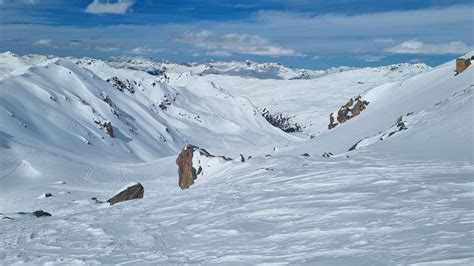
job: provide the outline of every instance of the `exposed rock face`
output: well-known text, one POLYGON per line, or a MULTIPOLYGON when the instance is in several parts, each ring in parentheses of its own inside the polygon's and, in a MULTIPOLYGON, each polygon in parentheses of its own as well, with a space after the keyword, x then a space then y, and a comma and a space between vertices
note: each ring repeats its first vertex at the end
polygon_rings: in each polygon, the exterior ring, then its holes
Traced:
POLYGON ((113 138, 114 136, 113 132, 113 128, 111 122, 107 122, 104 126, 106 129, 107 134, 111 137, 113 138))
POLYGON ((459 74, 469 67, 471 63, 471 58, 457 58, 456 61, 456 75, 459 74))
POLYGON ((139 183, 130 183, 130 184, 121 189, 121 190, 108 200, 106 201, 112 205, 113 205, 117 203, 129 200, 138 199, 143 198, 144 194, 144 187, 139 183))
POLYGON ((333 116, 333 113, 330 114, 329 120, 328 129, 331 129, 335 127, 339 124, 341 124, 352 118, 357 116, 366 108, 369 103, 368 101, 363 100, 361 96, 356 96, 358 97, 352 98, 344 105, 342 106, 341 107, 337 113, 337 122, 335 122, 335 120, 333 116))
POLYGON ((226 161, 230 161, 234 159, 223 156, 216 156, 211 154, 206 150, 190 144, 183 149, 176 159, 176 163, 178 167, 179 182, 179 186, 182 190, 187 189, 194 184, 194 180, 196 180, 198 175, 203 174, 203 169, 201 165, 204 161, 208 162, 216 159, 221 162, 226 161))
POLYGON ((338 123, 335 123, 335 120, 333 116, 333 113, 331 113, 329 118, 330 120, 330 122, 328 126, 328 129, 331 129, 337 126, 338 123))
POLYGON ((123 80, 121 80, 117 77, 113 77, 106 80, 106 81, 119 91, 123 92, 126 90, 133 94, 135 92, 135 88, 134 85, 137 85, 137 82, 135 81, 132 82, 127 79, 123 80))
POLYGON ((187 189, 194 184, 194 181, 197 177, 197 170, 193 166, 193 160, 194 152, 199 148, 195 146, 190 144, 184 148, 178 156, 176 160, 176 164, 178 165, 179 186, 182 190, 187 189))
POLYGON ((302 130, 301 126, 297 123, 292 122, 290 117, 278 112, 276 113, 270 113, 270 111, 265 108, 262 111, 262 115, 269 123, 275 127, 279 128, 285 132, 290 133, 299 132, 303 131, 302 130))

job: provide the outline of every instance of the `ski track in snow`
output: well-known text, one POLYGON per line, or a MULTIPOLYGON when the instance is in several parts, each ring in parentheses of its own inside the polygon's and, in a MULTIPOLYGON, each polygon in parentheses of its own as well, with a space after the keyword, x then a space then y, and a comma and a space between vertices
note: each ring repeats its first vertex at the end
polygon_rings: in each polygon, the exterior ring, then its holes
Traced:
MULTIPOLYGON (((126 264, 161 263, 276 263, 281 262, 293 264, 405 264, 447 260, 473 263, 474 216, 472 209, 474 184, 472 177, 474 168, 471 163, 455 162, 413 162, 379 159, 368 154, 360 153, 349 157, 323 158, 286 157, 254 158, 245 163, 236 164, 231 170, 212 177, 199 177, 195 186, 184 192, 175 190, 164 193, 159 187, 176 182, 175 177, 167 177, 160 181, 148 183, 145 199, 116 205, 112 207, 88 204, 70 213, 39 219, 4 220, 0 222, 0 260, 7 264, 15 262, 38 263, 53 262, 60 263, 103 263, 126 264)), ((136 171, 123 165, 110 172, 120 173, 136 171)), ((89 166, 85 175, 93 178, 93 168, 89 166)), ((55 208, 72 208, 56 203, 55 208)))

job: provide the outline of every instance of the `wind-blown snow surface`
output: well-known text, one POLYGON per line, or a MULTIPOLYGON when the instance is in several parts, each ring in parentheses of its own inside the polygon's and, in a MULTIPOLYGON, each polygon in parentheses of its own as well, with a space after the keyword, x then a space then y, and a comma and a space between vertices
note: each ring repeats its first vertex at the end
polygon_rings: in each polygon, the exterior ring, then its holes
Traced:
POLYGON ((432 263, 470 265, 474 263, 474 180, 472 127, 473 67, 454 77, 454 61, 431 70, 403 64, 404 73, 382 68, 386 73, 378 76, 376 69, 359 69, 325 75, 309 81, 246 79, 224 75, 194 75, 186 70, 182 73, 167 73, 169 78, 149 72, 155 65, 132 67, 129 61, 122 66, 91 59, 65 59, 34 56, 20 57, 8 53, 0 55, 0 264, 229 264, 318 264, 333 265, 428 264, 432 263), (205 163, 204 170, 190 190, 179 190, 175 161, 178 151, 188 142, 207 149, 212 153, 237 158, 239 152, 252 159, 225 161, 217 158, 205 163), (253 105, 281 111, 316 122, 306 133, 321 134, 308 141, 284 133, 266 123, 253 105), (333 129, 327 130, 328 115, 358 93, 371 102, 360 115, 333 129), (113 206, 101 203, 129 182, 140 182, 145 188, 144 199, 120 203, 113 206), (285 109, 285 101, 278 101, 278 95, 290 94, 292 83, 298 90, 294 100, 306 100, 285 109), (130 81, 136 91, 118 90, 105 81, 113 77, 130 81), (115 138, 111 138, 93 120, 112 121, 115 138), (329 89, 319 90, 321 97, 304 97, 304 91, 318 84, 329 89), (19 211, 30 212, 39 209, 52 213, 52 217, 37 218, 19 211), (399 131, 396 124, 400 116, 407 129, 399 131), (320 156, 324 151, 335 155, 327 159, 320 156), (164 111, 158 106, 166 101, 171 102, 164 111), (105 101, 102 92, 110 97, 112 104, 105 101), (346 151, 360 140, 354 151, 346 151), (336 100, 328 104, 332 94, 336 100))

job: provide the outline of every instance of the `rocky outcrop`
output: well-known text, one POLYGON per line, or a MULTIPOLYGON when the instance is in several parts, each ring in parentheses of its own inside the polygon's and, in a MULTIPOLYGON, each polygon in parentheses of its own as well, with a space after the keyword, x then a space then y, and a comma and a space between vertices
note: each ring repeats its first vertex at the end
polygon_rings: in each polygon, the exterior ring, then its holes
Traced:
MULTIPOLYGON (((206 150, 190 144, 188 144, 181 152, 176 159, 176 163, 178 167, 178 173, 179 179, 178 186, 183 190, 187 189, 193 185, 198 175, 203 174, 203 168, 204 162, 209 162, 213 159, 218 159, 218 161, 231 161, 234 159, 223 156, 216 156, 211 154, 206 150)), ((208 166, 210 164, 205 164, 208 166)))
POLYGON ((334 113, 330 113, 329 120, 328 129, 332 129, 338 125, 343 123, 357 116, 366 108, 369 103, 368 101, 364 100, 363 100, 361 96, 356 96, 358 97, 352 98, 344 105, 338 110, 336 120, 338 121, 336 122, 334 117, 334 113))
POLYGON ((139 183, 133 182, 135 183, 131 183, 124 187, 107 201, 110 205, 113 205, 117 203, 129 200, 138 199, 139 199, 143 198, 144 194, 144 187, 139 183))
POLYGON ((111 122, 107 122, 104 126, 108 135, 113 138, 114 137, 113 128, 111 122))
POLYGON ((460 74, 461 73, 471 65, 471 59, 474 59, 474 56, 470 58, 457 58, 456 61, 456 75, 460 74))
POLYGON ((279 128, 285 132, 290 133, 299 132, 303 131, 302 130, 301 126, 297 123, 292 122, 290 117, 278 112, 274 113, 272 113, 268 110, 265 107, 262 111, 262 115, 269 123, 275 127, 279 128))
POLYGON ((121 80, 117 77, 113 77, 106 80, 106 81, 119 91, 123 92, 126 90, 133 94, 134 92, 135 94, 135 89, 134 85, 140 85, 135 81, 132 82, 127 79, 123 80, 121 80))
MULTIPOLYGON (((179 186, 182 190, 187 189, 194 184, 194 181, 197 177, 197 170, 193 166, 193 161, 194 151, 198 150, 198 147, 191 145, 189 145, 183 149, 176 159, 176 163, 178 167, 179 182, 179 186)), ((202 172, 202 167, 201 170, 202 172)))

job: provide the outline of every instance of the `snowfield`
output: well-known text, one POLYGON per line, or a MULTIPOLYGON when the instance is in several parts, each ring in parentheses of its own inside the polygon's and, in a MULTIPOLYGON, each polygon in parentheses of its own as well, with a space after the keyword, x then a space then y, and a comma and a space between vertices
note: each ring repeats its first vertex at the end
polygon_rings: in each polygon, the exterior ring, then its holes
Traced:
POLYGON ((474 131, 473 127, 474 71, 472 66, 459 75, 454 75, 454 60, 433 69, 419 64, 405 64, 376 68, 315 71, 296 70, 276 64, 258 64, 246 62, 191 64, 187 65, 136 59, 97 60, 88 58, 59 58, 35 55, 21 57, 7 52, 0 55, 0 264, 88 265, 105 264, 136 265, 163 264, 247 264, 366 265, 474 265, 474 131), (177 154, 188 144, 194 144, 214 154, 234 158, 231 162, 218 157, 197 162, 204 168, 192 187, 183 191, 178 186, 177 154), (370 104, 357 116, 329 130, 329 114, 335 112, 351 98, 359 95, 370 104), (302 126, 302 132, 288 134, 269 124, 261 114, 263 108, 287 116, 302 126), (139 181, 145 189, 144 198, 111 205, 104 202, 125 186, 139 181), (31 213, 37 209, 50 213, 51 217, 36 217, 31 213), (292 79, 303 74, 305 79, 292 79))

